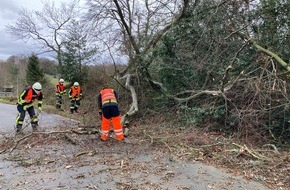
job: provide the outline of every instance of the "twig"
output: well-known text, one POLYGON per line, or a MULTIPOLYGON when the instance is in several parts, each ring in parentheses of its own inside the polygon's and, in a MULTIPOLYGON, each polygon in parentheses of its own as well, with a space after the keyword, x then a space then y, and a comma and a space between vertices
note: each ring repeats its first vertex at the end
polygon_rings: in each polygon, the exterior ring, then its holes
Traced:
POLYGON ((14 146, 10 149, 10 153, 16 148, 21 141, 35 134, 36 133, 31 133, 17 140, 14 146))
POLYGON ((275 153, 279 153, 279 152, 276 146, 272 144, 266 144, 261 147, 272 147, 275 153))
POLYGON ((99 130, 95 128, 93 128, 89 130, 88 130, 85 128, 81 128, 77 129, 78 130, 74 129, 70 131, 77 134, 95 134, 99 133, 99 130))
MULTIPOLYGON (((152 136, 147 134, 147 135, 150 139, 150 144, 152 145, 154 142, 154 137, 152 137, 152 136)), ((160 143, 161 142, 167 146, 170 152, 172 152, 172 151, 169 145, 165 142, 160 139, 160 143)))
POLYGON ((200 148, 213 147, 211 146, 223 145, 227 143, 225 143, 218 142, 214 144, 210 144, 198 146, 200 148))
MULTIPOLYGON (((83 128, 79 128, 78 130, 75 129, 63 131, 45 131, 43 132, 41 131, 29 133, 29 134, 21 138, 16 141, 14 146, 10 149, 10 153, 17 147, 20 142, 29 137, 33 135, 40 134, 47 135, 59 133, 64 133, 66 138, 71 142, 74 144, 77 144, 77 142, 72 139, 72 138, 67 135, 67 133, 86 134, 92 134, 99 133, 99 131, 94 129, 85 131, 84 130, 83 128)), ((4 149, 0 154, 5 151, 4 149)))
POLYGON ((150 139, 150 144, 153 144, 154 141, 152 136, 151 135, 147 135, 150 139))
POLYGON ((270 160, 264 156, 259 154, 259 153, 254 152, 254 151, 249 149, 246 145, 242 146, 238 144, 234 143, 231 143, 234 145, 240 148, 240 154, 244 153, 245 151, 252 156, 257 159, 265 161, 266 160, 270 160))
POLYGON ((46 131, 42 132, 40 131, 36 132, 32 132, 32 133, 37 134, 41 134, 48 135, 58 133, 71 133, 74 131, 70 130, 66 130, 68 131, 46 131))
POLYGON ((0 154, 4 153, 5 151, 6 153, 6 149, 4 149, 0 151, 0 154))
POLYGON ((16 141, 14 146, 10 149, 10 153, 17 147, 20 142, 29 137, 36 134, 47 134, 45 135, 56 133, 71 133, 71 131, 53 131, 49 132, 34 132, 30 133, 27 135, 21 138, 16 141))
POLYGON ((162 141, 161 142, 167 146, 170 152, 172 152, 171 148, 170 147, 166 142, 162 141))
POLYGON ((94 150, 92 151, 85 151, 75 154, 74 157, 77 157, 85 154, 88 155, 92 156, 92 155, 96 154, 96 151, 94 150))

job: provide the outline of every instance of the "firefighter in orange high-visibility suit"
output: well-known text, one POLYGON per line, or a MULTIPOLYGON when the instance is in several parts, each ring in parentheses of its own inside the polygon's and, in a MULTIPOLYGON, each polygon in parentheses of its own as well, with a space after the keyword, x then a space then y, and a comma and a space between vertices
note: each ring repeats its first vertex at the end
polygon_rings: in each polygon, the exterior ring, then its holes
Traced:
POLYGON ((80 106, 80 100, 81 100, 83 95, 82 94, 82 90, 78 82, 74 82, 73 86, 71 86, 71 87, 68 94, 69 94, 69 98, 71 103, 70 106, 70 113, 73 114, 74 112, 78 113, 78 109, 80 106))
POLYGON ((56 102, 56 108, 60 110, 62 110, 61 107, 63 103, 63 99, 62 97, 66 92, 66 90, 64 84, 64 79, 61 78, 57 84, 56 85, 55 89, 56 99, 57 97, 56 102))
POLYGON ((98 97, 99 114, 102 116, 101 133, 101 140, 105 141, 108 138, 110 130, 110 123, 112 120, 113 129, 117 140, 122 141, 124 140, 123 128, 121 122, 120 112, 118 106, 118 97, 116 92, 112 89, 105 86, 101 91, 98 97))

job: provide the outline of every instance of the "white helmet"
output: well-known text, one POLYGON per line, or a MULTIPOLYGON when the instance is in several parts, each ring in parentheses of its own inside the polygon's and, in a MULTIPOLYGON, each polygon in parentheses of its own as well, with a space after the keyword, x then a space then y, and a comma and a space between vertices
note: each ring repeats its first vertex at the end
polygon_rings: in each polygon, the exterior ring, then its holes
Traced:
POLYGON ((73 86, 77 87, 78 85, 79 87, 79 83, 78 82, 74 82, 73 86))
POLYGON ((61 83, 64 83, 64 79, 60 78, 62 79, 59 79, 60 84, 61 83))
POLYGON ((42 90, 42 85, 38 82, 37 82, 33 84, 32 87, 35 92, 38 93, 42 90))

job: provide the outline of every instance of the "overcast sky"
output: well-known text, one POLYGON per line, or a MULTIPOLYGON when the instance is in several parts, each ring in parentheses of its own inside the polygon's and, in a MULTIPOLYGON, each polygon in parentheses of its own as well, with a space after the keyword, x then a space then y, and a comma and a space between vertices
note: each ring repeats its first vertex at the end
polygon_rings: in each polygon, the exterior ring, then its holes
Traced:
MULTIPOLYGON (((5 25, 15 22, 18 16, 19 11, 23 8, 30 10, 41 10, 43 6, 42 1, 40 0, 0 0, 0 55, 0 60, 4 60, 4 62, 8 58, 13 55, 29 55, 33 52, 35 53, 38 51, 33 46, 25 43, 24 41, 20 40, 16 40, 5 31, 5 25)), ((60 2, 65 2, 70 0, 48 0, 51 1, 55 1, 57 6, 60 2)))

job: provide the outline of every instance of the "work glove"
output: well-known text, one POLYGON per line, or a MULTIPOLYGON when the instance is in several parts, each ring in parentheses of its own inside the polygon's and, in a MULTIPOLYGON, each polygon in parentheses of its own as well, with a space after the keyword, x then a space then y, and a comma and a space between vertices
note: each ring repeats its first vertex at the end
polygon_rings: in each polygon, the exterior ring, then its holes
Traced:
POLYGON ((38 111, 41 112, 42 111, 42 107, 38 107, 38 111))
POLYGON ((26 111, 27 111, 27 107, 25 106, 23 106, 23 110, 26 111))

